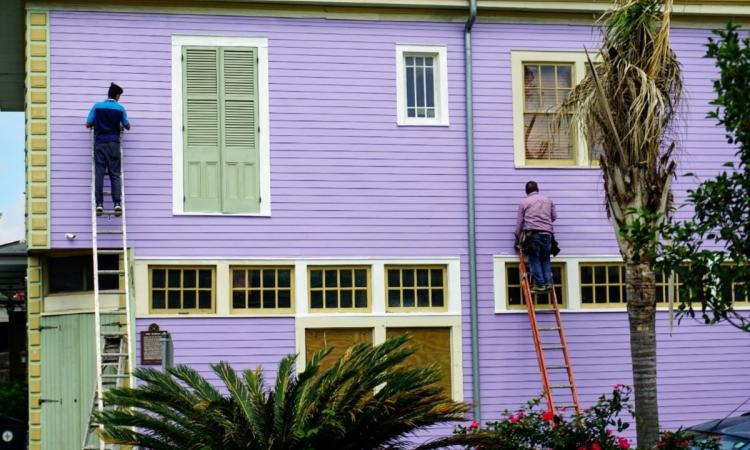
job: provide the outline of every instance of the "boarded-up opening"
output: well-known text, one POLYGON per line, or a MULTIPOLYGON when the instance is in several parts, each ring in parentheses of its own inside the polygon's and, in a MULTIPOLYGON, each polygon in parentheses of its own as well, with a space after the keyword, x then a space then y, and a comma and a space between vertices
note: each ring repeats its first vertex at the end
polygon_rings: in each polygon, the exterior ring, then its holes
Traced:
POLYGON ((316 352, 326 347, 332 347, 332 350, 326 358, 322 361, 321 368, 323 370, 329 368, 350 347, 363 342, 369 343, 373 343, 373 332, 372 328, 332 328, 330 329, 307 329, 305 338, 306 352, 306 361, 309 361, 316 352))
POLYGON ((447 395, 452 396, 451 361, 451 328, 421 327, 413 328, 388 328, 386 334, 387 338, 392 338, 408 332, 412 336, 407 345, 411 345, 418 350, 404 362, 413 367, 420 366, 426 366, 434 363, 437 364, 441 375, 441 379, 438 384, 444 388, 447 395))

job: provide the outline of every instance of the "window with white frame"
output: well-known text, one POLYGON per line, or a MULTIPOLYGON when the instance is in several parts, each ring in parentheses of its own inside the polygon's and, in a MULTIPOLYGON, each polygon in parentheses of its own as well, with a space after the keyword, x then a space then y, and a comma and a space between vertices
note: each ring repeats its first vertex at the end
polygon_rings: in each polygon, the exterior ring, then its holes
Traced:
POLYGON ((267 40, 262 38, 220 37, 212 36, 172 36, 173 160, 173 213, 178 214, 231 214, 270 215, 270 182, 268 124, 267 40))
POLYGON ((586 75, 586 58, 584 52, 544 52, 512 51, 511 56, 513 101, 514 159, 516 167, 589 167, 596 164, 597 148, 588 149, 594 145, 587 141, 577 127, 564 118, 558 120, 557 115, 559 107, 572 90, 586 75))
POLYGON ((397 121, 399 125, 448 125, 447 60, 447 51, 446 46, 396 45, 397 89, 397 121))

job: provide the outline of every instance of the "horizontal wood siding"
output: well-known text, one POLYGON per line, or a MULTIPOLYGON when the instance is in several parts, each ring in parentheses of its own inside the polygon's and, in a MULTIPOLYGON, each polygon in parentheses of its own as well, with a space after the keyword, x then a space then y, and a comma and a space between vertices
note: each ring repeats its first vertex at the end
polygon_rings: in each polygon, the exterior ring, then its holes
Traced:
POLYGON ((275 377, 279 360, 287 355, 296 353, 295 346, 294 320, 290 318, 263 317, 259 318, 161 318, 137 319, 136 326, 138 337, 136 345, 137 362, 140 366, 140 332, 148 330, 149 324, 157 323, 161 330, 170 332, 173 343, 175 364, 188 364, 214 383, 220 381, 209 365, 221 361, 229 361, 235 370, 254 369, 258 366, 264 367, 267 380, 275 377))

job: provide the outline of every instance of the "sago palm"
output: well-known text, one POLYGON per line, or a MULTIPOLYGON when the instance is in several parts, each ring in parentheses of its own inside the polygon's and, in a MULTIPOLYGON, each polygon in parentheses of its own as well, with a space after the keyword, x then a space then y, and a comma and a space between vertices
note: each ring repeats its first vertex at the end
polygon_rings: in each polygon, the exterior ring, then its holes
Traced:
POLYGON ((105 402, 113 407, 105 410, 97 419, 104 425, 103 438, 110 442, 158 450, 218 450, 247 449, 269 450, 358 449, 393 449, 404 448, 411 433, 425 426, 461 419, 468 406, 454 401, 436 383, 440 376, 436 366, 410 367, 405 361, 415 350, 404 345, 409 336, 400 336, 377 346, 360 344, 347 350, 329 369, 322 370, 319 365, 330 349, 316 353, 301 374, 295 375, 294 356, 283 357, 273 386, 266 385, 261 368, 237 373, 225 361, 212 366, 226 390, 219 390, 194 370, 184 365, 168 369, 167 373, 151 369, 137 369, 134 373, 143 383, 136 388, 114 389, 105 394, 105 402))
POLYGON ((671 133, 682 91, 681 69, 669 41, 671 0, 618 0, 615 8, 603 17, 603 45, 598 54, 591 54, 588 74, 561 106, 562 117, 570 117, 601 150, 599 161, 602 170, 607 209, 613 223, 626 268, 626 289, 630 334, 638 444, 649 449, 658 439, 658 425, 655 326, 655 279, 650 253, 645 251, 644 244, 651 244, 630 238, 623 230, 637 229, 640 236, 653 237, 660 221, 669 214, 672 198, 670 186, 675 172, 673 153, 676 145, 671 133))

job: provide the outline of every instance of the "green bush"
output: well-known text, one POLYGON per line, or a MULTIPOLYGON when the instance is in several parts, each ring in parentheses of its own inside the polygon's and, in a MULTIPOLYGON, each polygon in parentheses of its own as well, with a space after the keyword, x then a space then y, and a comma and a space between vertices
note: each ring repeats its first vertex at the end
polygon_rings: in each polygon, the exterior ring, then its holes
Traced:
POLYGON ((10 383, 0 384, 0 416, 6 416, 25 421, 28 419, 28 395, 26 383, 18 382, 10 383))

